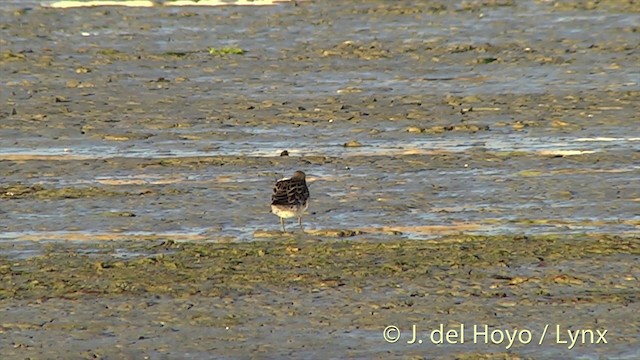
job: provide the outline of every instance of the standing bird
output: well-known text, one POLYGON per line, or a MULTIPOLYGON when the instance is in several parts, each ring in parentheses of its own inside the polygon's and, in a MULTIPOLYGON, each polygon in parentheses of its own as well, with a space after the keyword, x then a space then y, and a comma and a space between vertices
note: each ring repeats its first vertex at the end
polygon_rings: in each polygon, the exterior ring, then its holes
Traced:
POLYGON ((302 215, 308 207, 309 191, 305 179, 305 173, 301 171, 296 171, 291 178, 285 178, 276 182, 272 196, 271 209, 274 214, 280 217, 280 222, 282 226, 282 231, 285 232, 284 218, 298 217, 298 223, 302 229, 302 215))

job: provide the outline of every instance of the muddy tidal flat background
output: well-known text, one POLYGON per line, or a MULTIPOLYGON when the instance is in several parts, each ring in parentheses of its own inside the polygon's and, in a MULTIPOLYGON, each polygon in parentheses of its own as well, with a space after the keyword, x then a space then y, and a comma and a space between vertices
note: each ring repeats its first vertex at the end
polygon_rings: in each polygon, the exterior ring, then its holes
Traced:
POLYGON ((210 359, 264 358, 637 359, 640 355, 640 13, 637 1, 602 1, 298 1, 269 6, 178 7, 166 2, 150 8, 103 7, 56 9, 30 1, 2 1, 0 9, 0 359, 210 359), (290 219, 284 235, 268 207, 274 180, 299 169, 307 173, 312 200, 301 231, 290 219), (465 343, 433 344, 430 334, 442 324, 444 331, 464 329, 465 343), (474 325, 506 337, 474 337, 474 325), (506 332, 526 335, 510 345, 506 332), (570 347, 574 333, 586 335, 570 347), (411 345, 413 324, 418 333, 411 345))

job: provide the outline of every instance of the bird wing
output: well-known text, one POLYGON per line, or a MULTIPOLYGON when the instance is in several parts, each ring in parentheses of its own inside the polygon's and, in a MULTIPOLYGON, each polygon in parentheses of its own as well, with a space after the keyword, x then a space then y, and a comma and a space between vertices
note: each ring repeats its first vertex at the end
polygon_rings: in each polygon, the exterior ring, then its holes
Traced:
POLYGON ((305 182, 298 181, 294 181, 290 179, 284 179, 279 181, 278 181, 274 187, 272 198, 272 205, 304 205, 307 201, 309 197, 309 192, 305 182))

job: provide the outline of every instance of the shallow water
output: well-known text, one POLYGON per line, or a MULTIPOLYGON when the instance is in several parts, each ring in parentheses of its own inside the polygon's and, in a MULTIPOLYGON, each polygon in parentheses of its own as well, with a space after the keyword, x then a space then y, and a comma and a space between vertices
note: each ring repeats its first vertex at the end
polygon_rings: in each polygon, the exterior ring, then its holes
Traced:
MULTIPOLYGON (((640 9, 629 1, 596 3, 521 1, 503 7, 497 2, 299 2, 266 7, 45 9, 37 2, 11 1, 0 4, 0 243, 3 259, 28 266, 30 260, 70 241, 78 255, 125 260, 157 255, 155 249, 128 246, 163 242, 268 244, 272 241, 348 237, 356 241, 431 240, 452 234, 525 235, 557 234, 559 239, 585 233, 636 236, 640 234, 640 119, 640 54, 637 39, 640 9), (293 234, 279 234, 278 218, 268 212, 273 181, 298 169, 306 171, 312 199, 302 234, 291 220, 286 224, 293 234), (247 51, 244 56, 212 56, 207 48, 238 47, 247 51), (101 245, 124 244, 106 255, 101 245)), ((167 353, 186 358, 210 356, 212 346, 190 345, 194 328, 207 341, 237 339, 219 345, 238 354, 313 357, 363 357, 382 352, 392 357, 498 353, 504 349, 474 345, 428 349, 391 346, 381 340, 381 314, 392 319, 397 309, 374 313, 382 304, 398 302, 405 288, 424 286, 444 294, 439 300, 446 311, 454 310, 453 322, 464 319, 539 329, 545 321, 559 321, 572 312, 587 326, 596 314, 620 338, 610 347, 583 347, 569 354, 563 347, 518 347, 514 353, 539 358, 634 358, 638 355, 633 326, 619 330, 638 305, 624 290, 638 276, 632 255, 612 255, 611 261, 592 258, 551 266, 530 263, 531 254, 515 269, 494 264, 480 280, 463 280, 457 272, 440 278, 440 285, 466 281, 479 287, 495 286, 496 273, 547 280, 566 273, 589 279, 610 276, 620 289, 624 304, 585 303, 575 307, 565 296, 580 298, 585 290, 559 286, 556 293, 521 292, 519 311, 509 311, 486 293, 480 309, 468 303, 455 316, 454 294, 432 282, 438 275, 404 281, 403 286, 375 285, 371 289, 313 293, 276 288, 237 298, 238 304, 220 308, 220 299, 193 295, 188 302, 204 302, 207 315, 226 321, 241 313, 258 322, 222 328, 191 323, 160 338, 173 344, 171 350, 139 337, 128 345, 153 358, 167 353), (355 327, 354 312, 342 318, 341 330, 320 321, 311 330, 307 313, 266 312, 281 298, 313 311, 313 321, 358 302, 369 327, 355 327), (274 322, 283 326, 283 332, 263 332, 256 324, 273 328, 274 322), (260 346, 288 339, 282 351, 260 346)), ((114 319, 108 306, 126 306, 149 299, 120 296, 105 307, 90 300, 36 307, 44 318, 66 319, 65 306, 76 314, 69 322, 89 323, 97 311, 102 314, 95 329, 107 324, 123 331, 74 330, 79 339, 68 340, 67 328, 19 330, 13 333, 13 356, 26 356, 22 345, 45 339, 44 350, 72 349, 86 355, 95 348, 112 350, 138 329, 157 335, 156 317, 174 313, 181 299, 156 299, 164 310, 132 310, 123 321, 114 319), (132 331, 126 322, 136 318, 141 326, 132 331)), ((34 305, 10 312, 16 324, 0 324, 11 332, 34 305)), ((419 313, 405 310, 405 322, 419 313)), ((422 303, 424 313, 434 310, 422 303)))
POLYGON ((170 197, 170 203, 132 199, 114 202, 100 198, 12 201, 3 206, 4 224, 15 241, 36 232, 46 239, 66 231, 81 233, 158 231, 158 235, 212 233, 251 240, 255 231, 275 228, 278 220, 267 212, 272 180, 301 167, 311 175, 312 204, 306 226, 311 229, 396 227, 406 229, 408 237, 428 238, 439 235, 409 229, 463 223, 478 226, 472 231, 485 234, 571 232, 638 233, 638 191, 633 185, 640 178, 638 114, 633 95, 622 100, 617 93, 640 90, 634 27, 640 22, 638 12, 564 10, 551 12, 548 3, 528 2, 513 6, 480 8, 469 13, 455 11, 436 16, 425 13, 407 17, 382 12, 380 18, 360 15, 378 7, 363 4, 327 5, 311 3, 295 8, 286 4, 263 8, 191 8, 42 10, 34 2, 5 4, 0 15, 8 24, 41 15, 44 26, 57 26, 46 36, 8 26, 3 31, 3 51, 22 52, 33 58, 50 52, 62 71, 51 78, 37 68, 27 70, 10 61, 4 71, 5 103, 18 114, 4 118, 0 131, 0 158, 21 163, 4 177, 6 182, 60 186, 174 186, 182 192, 170 197), (273 166, 178 168, 125 166, 104 170, 94 164, 84 171, 36 170, 42 162, 90 161, 116 159, 174 159, 217 156, 274 158, 285 148, 295 158, 318 156, 341 160, 320 165, 284 164, 273 166), (103 61, 92 56, 92 48, 114 48, 127 53, 182 51, 193 54, 151 63, 127 57, 103 61), (246 56, 228 60, 210 59, 200 52, 213 45, 233 44, 249 50, 246 56), (393 167, 394 157, 421 157, 419 167, 393 167), (443 131, 432 128, 469 123, 480 126, 480 131, 443 131), (133 222, 96 215, 107 212, 128 211, 138 215, 133 222), (140 33, 128 25, 111 21, 124 16, 154 31, 140 33), (280 24, 297 12, 299 17, 318 15, 312 23, 294 20, 284 29, 280 24), (430 156, 446 156, 454 159, 445 165, 429 163, 430 156), (63 86, 69 79, 93 83, 89 88, 63 86), (87 67, 94 71, 79 75, 64 74, 70 68, 87 67), (473 164, 487 154, 501 154, 506 158, 473 164), (492 64, 474 64, 476 57, 498 59, 492 64), (310 56, 309 60, 292 61, 282 54, 310 56), (64 98, 58 106, 43 99, 57 96, 64 98), (361 142, 362 147, 343 148, 351 139, 361 142), (323 20, 321 14, 330 10, 340 16, 323 20), (32 8, 19 17, 13 11, 24 6, 32 8), (213 28, 210 19, 226 19, 213 28), (44 112, 45 120, 28 120, 44 112), (416 126, 427 133, 406 132, 416 126), (221 186, 219 178, 235 185, 221 186), (56 114, 63 105, 67 114, 56 114))

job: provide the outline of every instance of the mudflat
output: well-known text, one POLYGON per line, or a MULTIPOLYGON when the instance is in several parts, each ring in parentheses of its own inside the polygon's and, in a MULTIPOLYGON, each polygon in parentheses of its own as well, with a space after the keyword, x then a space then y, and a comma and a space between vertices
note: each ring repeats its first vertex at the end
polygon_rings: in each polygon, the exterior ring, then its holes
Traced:
POLYGON ((476 359, 637 358, 639 347, 640 210, 639 43, 640 5, 630 1, 584 2, 496 1, 474 2, 296 1, 271 6, 178 7, 166 2, 150 8, 103 7, 54 9, 32 2, 9 2, 0 5, 0 344, 3 359, 118 358, 439 358, 476 359), (306 172, 312 199, 301 230, 289 222, 290 233, 280 233, 278 219, 268 211, 273 182, 296 170, 306 172))

